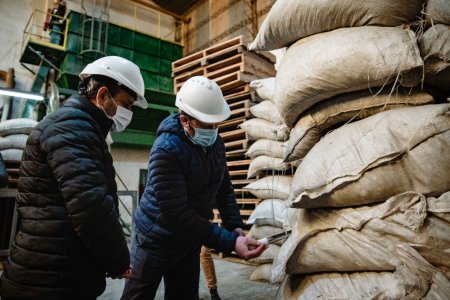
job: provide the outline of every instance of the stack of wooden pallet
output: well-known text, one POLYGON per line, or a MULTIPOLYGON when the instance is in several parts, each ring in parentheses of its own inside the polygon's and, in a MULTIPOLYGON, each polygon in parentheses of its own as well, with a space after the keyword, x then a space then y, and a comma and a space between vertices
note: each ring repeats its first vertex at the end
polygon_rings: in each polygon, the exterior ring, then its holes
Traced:
MULTIPOLYGON (((243 38, 240 36, 190 55, 172 63, 175 93, 179 91, 183 83, 192 76, 204 76, 215 81, 220 87, 231 110, 231 117, 220 125, 219 133, 225 142, 227 162, 236 196, 244 221, 249 217, 253 210, 260 201, 242 188, 256 179, 247 179, 247 173, 250 162, 244 155, 250 144, 243 129, 237 126, 251 117, 249 109, 256 100, 254 92, 250 91, 249 82, 253 80, 275 76, 274 57, 270 54, 263 55, 247 51, 247 47, 243 43, 243 38)), ((220 224, 221 220, 219 212, 214 210, 215 217, 213 221, 220 224)))

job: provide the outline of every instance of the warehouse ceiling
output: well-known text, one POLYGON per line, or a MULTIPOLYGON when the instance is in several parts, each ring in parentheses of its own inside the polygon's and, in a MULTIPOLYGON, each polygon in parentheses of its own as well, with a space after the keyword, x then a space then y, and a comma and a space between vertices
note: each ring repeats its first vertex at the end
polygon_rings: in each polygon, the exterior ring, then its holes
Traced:
POLYGON ((172 12, 176 14, 181 15, 187 11, 187 10, 200 0, 153 0, 151 1, 163 8, 172 12))

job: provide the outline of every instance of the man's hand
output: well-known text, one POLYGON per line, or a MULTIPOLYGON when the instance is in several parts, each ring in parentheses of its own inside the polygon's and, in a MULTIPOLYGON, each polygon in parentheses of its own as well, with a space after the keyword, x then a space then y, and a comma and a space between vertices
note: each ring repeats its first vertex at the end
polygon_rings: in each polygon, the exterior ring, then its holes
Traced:
POLYGON ((246 260, 252 259, 253 258, 258 257, 267 249, 267 245, 261 243, 256 240, 253 239, 245 236, 238 236, 238 237, 235 244, 235 251, 238 256, 246 260))
POLYGON ((235 228, 233 231, 239 235, 237 236, 246 236, 244 230, 241 228, 235 228))
POLYGON ((131 277, 132 273, 132 267, 130 266, 122 275, 114 276, 108 276, 106 277, 111 277, 113 279, 127 279, 131 277))

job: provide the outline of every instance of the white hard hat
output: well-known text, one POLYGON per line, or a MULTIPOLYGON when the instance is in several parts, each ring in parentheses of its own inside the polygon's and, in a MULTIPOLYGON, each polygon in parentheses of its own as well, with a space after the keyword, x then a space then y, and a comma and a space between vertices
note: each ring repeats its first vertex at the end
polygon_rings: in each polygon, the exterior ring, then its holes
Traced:
POLYGON ((182 86, 176 96, 176 100, 175 105, 187 114, 204 123, 218 123, 227 119, 230 115, 230 109, 224 98, 220 87, 213 81, 201 76, 195 76, 188 79, 182 86))
POLYGON ((115 56, 107 56, 94 61, 87 65, 79 75, 81 79, 91 75, 102 75, 114 79, 120 84, 122 84, 137 94, 137 98, 133 105, 146 109, 149 105, 144 97, 145 90, 144 81, 139 68, 137 65, 130 61, 121 57, 115 56))

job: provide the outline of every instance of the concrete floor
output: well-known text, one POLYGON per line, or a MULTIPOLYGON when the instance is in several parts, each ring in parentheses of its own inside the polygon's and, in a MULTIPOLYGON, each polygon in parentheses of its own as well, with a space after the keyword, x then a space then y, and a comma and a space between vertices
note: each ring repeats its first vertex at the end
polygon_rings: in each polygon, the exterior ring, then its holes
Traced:
MULTIPOLYGON (((279 286, 261 282, 250 281, 249 279, 251 274, 255 268, 255 266, 232 262, 222 259, 215 259, 216 274, 218 279, 218 290, 219 294, 223 300, 237 300, 241 299, 250 300, 263 300, 274 299, 279 286)), ((97 300, 116 300, 120 299, 124 284, 124 280, 116 280, 108 279, 106 290, 97 300)), ((200 274, 200 280, 199 293, 200 299, 210 300, 209 292, 203 274, 200 274)), ((155 297, 156 300, 164 300, 164 287, 162 282, 155 297)))
MULTIPOLYGON (((218 279, 218 292, 223 300, 237 300, 241 299, 250 300, 265 300, 274 299, 279 287, 280 286, 262 282, 257 282, 249 280, 251 274, 255 268, 255 266, 232 262, 222 259, 215 259, 216 274, 218 279)), ((97 300, 119 300, 124 286, 124 280, 113 280, 108 278, 105 292, 97 300)), ((206 300, 210 300, 209 292, 203 274, 200 274, 200 280, 199 293, 200 299, 206 300)), ((164 300, 164 288, 162 282, 155 297, 156 300, 164 300)), ((0 269, 0 276, 2 272, 0 269)))

